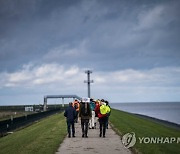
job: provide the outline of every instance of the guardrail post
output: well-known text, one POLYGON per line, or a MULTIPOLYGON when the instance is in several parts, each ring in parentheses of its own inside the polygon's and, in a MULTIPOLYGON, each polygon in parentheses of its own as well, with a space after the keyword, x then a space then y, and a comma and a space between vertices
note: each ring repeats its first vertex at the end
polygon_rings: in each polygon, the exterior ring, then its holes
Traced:
POLYGON ((47 109, 47 97, 45 95, 44 100, 44 109, 42 110, 46 111, 47 109))
POLYGON ((62 98, 62 107, 64 107, 64 98, 62 98))

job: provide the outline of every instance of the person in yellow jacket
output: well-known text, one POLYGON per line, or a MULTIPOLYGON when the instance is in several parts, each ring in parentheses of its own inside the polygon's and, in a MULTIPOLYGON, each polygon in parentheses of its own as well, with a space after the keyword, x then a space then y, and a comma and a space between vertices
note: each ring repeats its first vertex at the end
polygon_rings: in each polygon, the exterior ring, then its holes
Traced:
POLYGON ((107 104, 103 101, 105 100, 100 100, 102 101, 100 107, 100 111, 99 109, 100 113, 99 111, 98 115, 100 126, 100 132, 99 137, 102 137, 103 134, 103 137, 105 137, 107 125, 108 119, 108 115, 110 112, 110 107, 106 105, 107 104))
POLYGON ((76 111, 76 116, 75 121, 77 124, 78 120, 78 116, 80 107, 80 104, 78 100, 74 100, 73 105, 73 106, 76 111))

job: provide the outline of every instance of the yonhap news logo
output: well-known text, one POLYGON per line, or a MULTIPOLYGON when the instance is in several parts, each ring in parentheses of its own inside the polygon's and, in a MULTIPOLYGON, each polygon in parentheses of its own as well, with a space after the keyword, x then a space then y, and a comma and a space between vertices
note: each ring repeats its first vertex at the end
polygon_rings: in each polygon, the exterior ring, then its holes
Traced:
POLYGON ((135 145, 136 141, 135 133, 133 132, 125 134, 122 138, 122 142, 125 148, 129 148, 135 145))
POLYGON ((132 133, 126 133, 122 138, 122 142, 125 148, 129 148, 134 146, 136 143, 137 142, 141 144, 174 144, 172 143, 177 144, 179 144, 180 142, 180 137, 139 137, 137 138, 134 132, 130 132, 132 133))

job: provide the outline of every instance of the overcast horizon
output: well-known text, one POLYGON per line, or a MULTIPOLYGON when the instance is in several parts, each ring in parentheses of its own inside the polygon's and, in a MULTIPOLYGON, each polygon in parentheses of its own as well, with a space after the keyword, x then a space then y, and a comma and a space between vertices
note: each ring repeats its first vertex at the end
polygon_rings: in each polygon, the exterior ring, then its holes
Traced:
MULTIPOLYGON (((62 95, 73 94, 84 97, 87 96, 87 85, 83 82, 88 78, 84 71, 88 69, 93 71, 90 78, 95 81, 91 85, 91 98, 100 99, 104 98, 110 102, 180 102, 180 9, 180 1, 178 0, 108 0, 79 0, 75 1, 63 0, 0 0, 0 105, 13 105, 36 104, 43 103, 43 97, 46 95, 62 95)), ((52 100, 54 104, 62 100, 52 100)))

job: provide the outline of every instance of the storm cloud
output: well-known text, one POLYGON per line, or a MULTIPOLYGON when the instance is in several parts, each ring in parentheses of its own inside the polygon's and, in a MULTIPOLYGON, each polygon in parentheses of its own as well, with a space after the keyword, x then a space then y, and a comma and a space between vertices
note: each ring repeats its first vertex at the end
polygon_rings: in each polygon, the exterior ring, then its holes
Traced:
POLYGON ((179 80, 175 78, 180 76, 179 72, 180 64, 180 23, 179 12, 180 2, 177 0, 154 0, 150 1, 146 0, 105 0, 101 1, 95 0, 90 1, 84 0, 73 1, 61 0, 33 0, 29 1, 19 0, 0 0, 0 82, 1 104, 6 103, 6 99, 14 96, 16 87, 19 94, 25 95, 24 91, 31 95, 29 88, 38 93, 36 98, 42 97, 43 94, 52 93, 77 93, 80 95, 86 95, 86 88, 83 81, 86 77, 84 71, 87 67, 93 70, 92 76, 95 82, 92 86, 94 93, 94 97, 103 97, 109 95, 109 100, 116 101, 121 95, 122 101, 167 101, 180 99, 180 91, 179 80), (136 95, 135 87, 139 87, 140 94, 136 95), (154 98, 154 91, 159 91, 159 95, 154 98), (66 77, 68 70, 72 76, 66 77), (61 88, 55 88, 57 82, 61 88), (127 100, 128 95, 133 97, 127 100), (145 97, 148 92, 150 97, 145 97), (112 84, 108 81, 112 79, 112 84), (44 85, 47 90, 43 90, 44 85), (79 87, 79 91, 74 87, 79 87), (100 92, 103 88, 102 95, 100 92))

